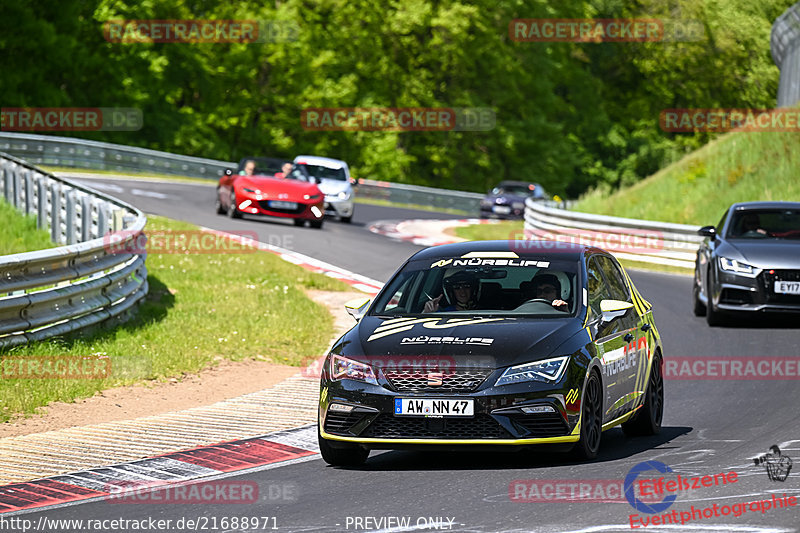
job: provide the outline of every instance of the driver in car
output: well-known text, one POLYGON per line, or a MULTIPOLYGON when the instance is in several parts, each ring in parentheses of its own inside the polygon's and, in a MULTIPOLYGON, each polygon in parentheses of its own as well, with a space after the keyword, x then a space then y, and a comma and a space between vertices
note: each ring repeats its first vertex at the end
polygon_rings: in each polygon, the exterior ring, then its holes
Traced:
POLYGON ((428 313, 440 311, 459 311, 477 309, 478 277, 473 273, 465 271, 460 271, 446 278, 443 283, 445 292, 437 297, 426 302, 423 311, 424 313, 428 313), (440 301, 444 296, 447 292, 448 301, 453 303, 446 306, 440 307, 440 301))
POLYGON ((532 279, 534 298, 548 300, 555 309, 567 312, 569 309, 568 303, 560 298, 561 292, 561 285, 558 277, 553 274, 545 273, 535 275, 532 279))

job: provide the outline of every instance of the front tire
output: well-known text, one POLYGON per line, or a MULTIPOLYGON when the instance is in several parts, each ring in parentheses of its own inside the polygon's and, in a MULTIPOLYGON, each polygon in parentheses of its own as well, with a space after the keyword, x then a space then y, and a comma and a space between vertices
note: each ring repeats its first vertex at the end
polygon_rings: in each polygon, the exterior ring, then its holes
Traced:
POLYGON ((706 318, 707 324, 711 327, 715 327, 723 325, 724 320, 724 316, 722 312, 718 310, 714 304, 712 294, 711 288, 713 284, 713 280, 711 279, 712 271, 710 269, 707 275, 708 285, 706 293, 708 303, 706 307, 706 318))
POLYGON ((660 432, 663 416, 664 394, 662 366, 662 359, 659 352, 654 357, 652 364, 646 392, 645 403, 630 420, 622 424, 622 429, 626 436, 646 436, 655 435, 660 432))
POLYGON ((352 222, 352 214, 351 216, 344 217, 340 217, 340 219, 343 223, 348 223, 348 224, 352 222))
POLYGON ((591 371, 584 388, 581 419, 580 438, 573 449, 573 454, 580 460, 591 460, 597 457, 600 445, 602 430, 602 386, 597 372, 591 371))
POLYGON ((706 315, 706 305, 701 302, 699 296, 699 286, 696 280, 695 280, 693 288, 693 312, 696 317, 701 317, 706 315))
POLYGON ((333 448, 327 439, 322 438, 318 427, 318 441, 321 455, 324 461, 332 466, 358 466, 363 465, 369 455, 369 451, 359 446, 349 444, 341 448, 333 448))
POLYGON ((217 189, 216 192, 215 206, 216 214, 217 214, 221 215, 226 213, 226 211, 224 207, 221 202, 219 189, 217 189))
POLYGON ((317 229, 321 229, 323 225, 323 220, 320 220, 316 221, 310 221, 309 223, 311 227, 317 229))
POLYGON ((227 213, 228 217, 232 219, 236 219, 241 218, 242 215, 237 206, 236 196, 233 190, 230 195, 230 203, 228 207, 227 213))

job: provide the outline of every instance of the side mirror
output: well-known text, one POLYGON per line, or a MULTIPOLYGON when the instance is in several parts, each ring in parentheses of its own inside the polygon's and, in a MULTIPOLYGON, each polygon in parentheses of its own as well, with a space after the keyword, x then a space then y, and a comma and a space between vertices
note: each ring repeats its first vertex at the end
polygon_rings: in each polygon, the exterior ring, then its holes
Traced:
POLYGON ((633 304, 629 302, 609 299, 607 300, 602 300, 600 304, 602 315, 602 323, 609 323, 615 319, 623 316, 627 313, 629 309, 633 308, 633 304))
POLYGON ((369 298, 364 297, 351 300, 345 303, 345 309, 357 322, 361 319, 366 312, 368 308, 371 301, 369 298))
POLYGON ((697 230, 697 234, 704 237, 708 237, 712 239, 716 238, 716 230, 714 226, 705 226, 697 230))

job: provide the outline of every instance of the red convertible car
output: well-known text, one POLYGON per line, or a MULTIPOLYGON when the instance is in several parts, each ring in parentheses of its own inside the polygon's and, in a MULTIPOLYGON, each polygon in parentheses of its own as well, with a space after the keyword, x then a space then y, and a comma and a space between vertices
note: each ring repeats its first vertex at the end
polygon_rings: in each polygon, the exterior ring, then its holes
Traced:
POLYGON ((236 171, 228 169, 220 179, 216 192, 216 210, 218 214, 226 214, 232 218, 240 218, 243 214, 262 215, 293 219, 295 225, 302 226, 307 220, 313 228, 322 228, 324 216, 324 196, 318 188, 314 179, 301 169, 289 168, 292 164, 288 162, 282 162, 286 167, 282 169, 281 160, 258 157, 249 157, 241 160, 236 171))

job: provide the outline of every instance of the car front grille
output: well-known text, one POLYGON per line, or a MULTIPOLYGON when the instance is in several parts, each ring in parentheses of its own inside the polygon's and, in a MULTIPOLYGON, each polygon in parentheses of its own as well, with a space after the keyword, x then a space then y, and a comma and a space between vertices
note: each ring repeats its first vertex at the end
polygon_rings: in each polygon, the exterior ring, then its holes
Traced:
POLYGON ((488 415, 480 415, 468 418, 432 418, 398 417, 382 414, 368 426, 361 436, 377 438, 455 439, 507 439, 512 437, 494 418, 488 415))
POLYGON ((299 204, 296 208, 292 209, 288 209, 271 207, 268 204, 269 200, 262 200, 257 202, 261 209, 270 211, 278 213, 293 214, 299 214, 303 212, 306 206, 305 204, 299 204))
POLYGON ((568 427, 563 417, 557 413, 547 413, 543 414, 528 414, 514 415, 510 417, 515 423, 523 428, 527 431, 534 437, 552 437, 566 435, 568 431, 568 427))
POLYGON ((477 389, 494 370, 488 369, 478 369, 459 368, 442 372, 439 376, 415 369, 384 371, 384 375, 389 381, 393 389, 399 392, 440 392, 444 393, 461 392, 470 392, 477 389), (439 379, 441 380, 441 385, 434 385, 439 379))
POLYGON ((800 295, 782 294, 774 292, 774 281, 781 281, 800 282, 800 270, 775 270, 773 271, 764 271, 759 276, 761 284, 766 296, 767 303, 776 304, 800 304, 800 295))

